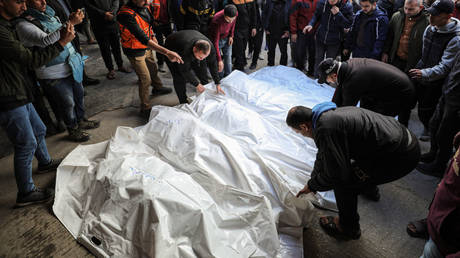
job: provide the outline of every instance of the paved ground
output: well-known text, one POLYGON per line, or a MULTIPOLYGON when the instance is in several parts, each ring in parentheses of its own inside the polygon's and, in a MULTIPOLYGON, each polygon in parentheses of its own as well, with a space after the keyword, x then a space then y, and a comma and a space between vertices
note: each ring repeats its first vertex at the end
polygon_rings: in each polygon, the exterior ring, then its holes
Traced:
MULTIPOLYGON (((361 216, 362 238, 354 241, 338 241, 324 234, 316 222, 304 232, 304 243, 305 257, 419 257, 425 244, 423 240, 410 238, 404 230, 408 221, 426 216, 428 206, 438 180, 414 171, 403 179, 380 187, 382 196, 381 202, 375 203, 360 198, 359 203, 359 212, 361 216)), ((13 209, 17 192, 13 172, 13 156, 10 155, 0 159, 0 229, 0 257, 93 257, 88 251, 76 242, 51 212, 51 204, 40 205, 19 209, 13 209)), ((137 79, 134 73, 127 75, 119 73, 117 80, 109 81, 105 79, 106 71, 96 46, 85 46, 85 54, 92 56, 87 65, 89 74, 102 80, 102 84, 86 88, 87 94, 85 99, 88 113, 92 118, 102 120, 101 127, 91 131, 92 138, 89 144, 109 139, 119 125, 135 127, 146 123, 137 114, 138 99, 136 83, 137 79)), ((46 139, 52 157, 64 157, 78 144, 67 141, 65 133, 46 139)), ((55 174, 34 175, 34 180, 39 187, 54 186, 55 174)), ((152 99, 155 104, 174 105, 178 102, 174 93, 169 95, 152 99)), ((413 117, 410 127, 418 136, 421 132, 420 125, 413 117)), ((161 75, 163 83, 171 88, 172 82, 169 72, 161 75)), ((327 211, 315 210, 319 215, 332 213, 327 211)), ((259 67, 266 64, 265 60, 259 62, 259 67)), ((424 143, 422 147, 425 151, 427 147, 424 143)))

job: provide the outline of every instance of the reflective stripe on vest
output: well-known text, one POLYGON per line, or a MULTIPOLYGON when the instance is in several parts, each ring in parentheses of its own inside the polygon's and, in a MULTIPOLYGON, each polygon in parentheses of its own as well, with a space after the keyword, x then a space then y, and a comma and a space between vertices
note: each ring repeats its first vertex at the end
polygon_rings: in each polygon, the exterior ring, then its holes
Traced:
MULTIPOLYGON (((149 48, 140 42, 126 27, 119 23, 121 38, 122 47, 130 49, 144 49, 149 48)), ((148 37, 149 39, 153 39, 154 35, 152 26, 146 21, 137 13, 133 10, 126 6, 123 6, 120 10, 118 14, 128 14, 134 17, 138 25, 148 37)), ((150 11, 150 6, 148 8, 150 11)))

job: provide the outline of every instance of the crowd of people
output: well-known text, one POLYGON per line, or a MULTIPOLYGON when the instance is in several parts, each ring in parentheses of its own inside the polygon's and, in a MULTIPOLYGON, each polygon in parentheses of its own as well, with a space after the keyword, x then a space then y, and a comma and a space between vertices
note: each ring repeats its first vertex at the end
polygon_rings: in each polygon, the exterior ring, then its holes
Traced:
MULTIPOLYGON (((99 127, 100 122, 86 119, 84 103, 84 86, 100 83, 86 75, 83 56, 76 28, 87 34, 88 44, 97 43, 107 70, 106 78, 111 81, 118 76, 112 62, 112 54, 119 72, 131 73, 133 69, 138 78, 141 116, 148 117, 151 109, 150 96, 169 94, 173 90, 163 85, 159 73, 166 72, 164 63, 173 77, 173 85, 180 103, 187 103, 186 83, 192 84, 200 94, 212 76, 218 94, 224 94, 219 81, 234 70, 244 71, 254 70, 263 58, 263 40, 265 34, 267 66, 275 66, 277 45, 281 54, 278 65, 291 65, 312 78, 336 88, 332 102, 322 103, 312 109, 300 106, 290 109, 286 123, 302 135, 313 138, 319 149, 311 179, 299 195, 317 191, 334 190, 340 217, 322 217, 319 224, 331 235, 358 239, 360 235, 357 195, 362 194, 377 202, 380 198, 378 185, 399 179, 415 168, 425 174, 441 177, 447 172, 440 186, 449 203, 433 205, 429 215, 442 213, 452 221, 460 219, 458 207, 446 212, 432 209, 460 206, 458 158, 447 164, 453 153, 453 140, 460 127, 460 0, 359 0, 89 0, 81 1, 59 0, 0 0, 0 121, 15 149, 14 167, 18 190, 17 205, 21 207, 53 198, 53 190, 36 188, 32 179, 32 160, 34 155, 39 160, 38 172, 55 170, 61 161, 51 159, 46 148, 45 135, 67 130, 71 141, 82 142, 90 140, 89 130, 99 127), (411 112, 415 106, 424 130, 420 140, 431 142, 430 151, 421 155, 417 137, 407 129, 411 112), (51 118, 45 103, 45 96, 56 118, 51 118), (123 64, 122 52, 126 55, 131 67, 123 64), (288 56, 288 42, 291 50, 288 56)), ((416 236, 431 236, 430 244, 438 247, 441 255, 459 252, 458 226, 443 232, 438 217, 427 220, 410 223, 407 231, 416 236)))

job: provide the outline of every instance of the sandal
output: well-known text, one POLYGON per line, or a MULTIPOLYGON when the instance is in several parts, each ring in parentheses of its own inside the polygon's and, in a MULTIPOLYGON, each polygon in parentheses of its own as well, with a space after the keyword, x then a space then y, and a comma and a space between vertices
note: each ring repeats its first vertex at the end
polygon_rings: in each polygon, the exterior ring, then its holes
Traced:
POLYGON ((412 237, 425 239, 428 240, 429 238, 429 236, 427 226, 427 218, 415 221, 410 221, 406 228, 407 233, 412 237))
POLYGON ((359 230, 355 232, 350 232, 342 231, 339 227, 335 222, 333 216, 327 216, 323 217, 320 217, 319 222, 320 225, 324 230, 327 234, 335 238, 346 240, 355 239, 353 240, 359 239, 361 235, 361 231, 359 230))
POLYGON ((112 70, 108 72, 106 76, 107 78, 107 79, 111 80, 115 79, 115 70, 112 70))

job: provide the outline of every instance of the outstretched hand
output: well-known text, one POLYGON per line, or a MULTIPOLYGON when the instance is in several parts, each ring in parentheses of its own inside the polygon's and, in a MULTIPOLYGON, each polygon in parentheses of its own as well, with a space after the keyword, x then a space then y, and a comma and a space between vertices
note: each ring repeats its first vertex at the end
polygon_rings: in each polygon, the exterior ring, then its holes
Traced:
POLYGON ((299 197, 303 194, 307 194, 312 192, 309 188, 308 184, 306 184, 303 189, 299 191, 299 193, 295 196, 298 197, 299 197))

